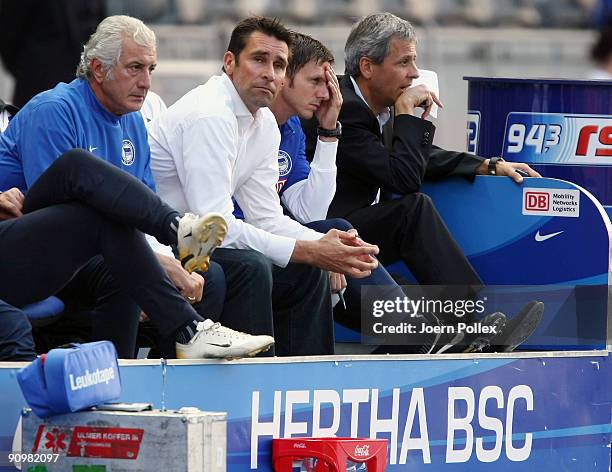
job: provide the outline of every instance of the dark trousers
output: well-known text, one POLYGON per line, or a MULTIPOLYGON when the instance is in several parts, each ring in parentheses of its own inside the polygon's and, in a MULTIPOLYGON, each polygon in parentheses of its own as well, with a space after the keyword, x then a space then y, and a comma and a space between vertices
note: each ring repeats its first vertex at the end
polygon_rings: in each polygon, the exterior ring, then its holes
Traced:
MULTIPOLYGON (((402 289, 394 280, 381 263, 369 276, 359 279, 347 277, 347 287, 345 293, 346 308, 339 302, 334 308, 334 319, 341 324, 361 333, 362 321, 365 321, 366 326, 372 321, 372 315, 370 309, 374 301, 394 301, 398 298, 403 299, 405 295, 402 289), (364 291, 368 286, 372 286, 368 292, 364 291), (362 305, 364 311, 363 315, 368 318, 362 318, 362 305)), ((373 353, 407 354, 418 353, 430 347, 433 341, 432 336, 414 333, 400 339, 378 339, 383 345, 377 348, 373 353)), ((352 229, 352 225, 346 220, 338 218, 310 222, 306 226, 323 233, 333 228, 345 231, 352 229)), ((394 325, 408 320, 415 323, 414 319, 408 319, 404 313, 388 313, 385 321, 394 325)), ((419 319, 418 323, 431 324, 432 318, 428 316, 419 319)), ((420 327, 416 330, 421 331, 420 327)))
MULTIPOLYGON (((393 263, 400 259, 404 261, 420 285, 446 286, 438 297, 452 299, 471 299, 483 286, 483 282, 452 236, 431 200, 427 195, 418 192, 356 210, 345 217, 356 228, 363 239, 380 247, 379 259, 384 264, 393 263)), ((449 315, 442 318, 447 323, 454 324, 459 321, 455 316, 449 315)), ((472 321, 471 316, 461 321, 472 321)))
POLYGON ((220 321, 222 315, 225 297, 226 299, 227 285, 225 275, 221 266, 214 261, 210 261, 209 267, 206 272, 197 272, 204 277, 205 281, 203 297, 201 301, 192 305, 197 312, 204 318, 208 318, 214 321, 220 321))
MULTIPOLYGON (((113 295, 117 289, 147 313, 163 337, 173 337, 177 330, 192 320, 201 318, 178 292, 159 264, 142 233, 146 232, 166 244, 176 244, 176 235, 169 227, 178 214, 148 188, 134 177, 82 150, 72 150, 61 156, 35 183, 29 190, 24 203, 24 216, 0 223, 0 298, 17 307, 40 300, 57 293, 69 283, 78 283, 80 269, 89 264, 96 264, 95 256, 102 256, 113 283, 105 279, 100 282, 101 286, 112 286, 110 292, 94 294, 102 307, 106 306, 116 317, 116 321, 109 324, 110 335, 125 336, 121 331, 131 329, 137 322, 137 310, 117 311, 117 301, 105 297, 113 295)), ((132 358, 135 347, 120 346, 121 355, 132 358)), ((101 277, 106 274, 89 265, 87 269, 93 269, 86 277, 101 277)))
POLYGON ((0 361, 30 361, 34 359, 36 355, 32 338, 31 326, 25 314, 20 310, 0 300, 0 361))
MULTIPOLYGON (((167 205, 143 183, 129 174, 82 150, 73 150, 64 154, 43 174, 28 192, 26 203, 33 209, 74 200, 83 202, 112 217, 154 236, 163 244, 176 246, 176 233, 170 229, 170 224, 180 214, 167 205)), ((74 276, 59 296, 65 302, 67 319, 60 323, 86 323, 91 325, 91 336, 93 340, 108 339, 113 341, 121 357, 130 358, 134 355, 140 309, 124 290, 120 288, 101 257, 93 259, 74 276), (119 320, 123 320, 123 329, 116 330, 119 320)), ((221 315, 225 293, 225 279, 222 269, 216 263, 211 263, 208 272, 200 274, 205 278, 205 287, 202 301, 192 306, 204 318, 218 319, 221 315)), ((160 346, 165 345, 161 350, 164 357, 174 357, 173 340, 163 343, 167 334, 163 330, 158 333, 160 346)))
POLYGON ((170 229, 170 224, 180 214, 166 204, 143 183, 131 175, 86 151, 81 149, 74 149, 63 154, 48 168, 28 190, 24 204, 24 213, 29 213, 33 211, 53 205, 75 201, 83 203, 118 223, 126 224, 143 232, 154 236, 163 244, 177 244, 176 233, 170 229))
MULTIPOLYGON (((118 284, 102 256, 96 256, 80 269, 65 287, 57 295, 66 305, 63 316, 51 325, 33 329, 37 341, 41 341, 39 336, 47 337, 52 341, 65 339, 67 334, 76 333, 78 338, 82 333, 83 339, 93 341, 106 339, 113 342, 120 357, 125 358, 134 357, 139 334, 144 335, 139 341, 152 348, 148 358, 160 357, 175 358, 174 338, 158 332, 156 325, 149 321, 141 323, 138 322, 141 309, 127 292, 118 284)), ((202 300, 191 305, 201 317, 219 321, 221 317, 226 291, 226 282, 223 270, 217 263, 211 262, 208 271, 200 274, 205 278, 204 292, 202 300)))
POLYGON ((327 272, 309 265, 289 263, 285 269, 274 265, 262 254, 254 250, 226 249, 222 248, 215 251, 211 258, 222 266, 227 282, 227 293, 223 313, 221 320, 224 325, 251 334, 267 334, 275 337, 275 351, 265 354, 282 356, 301 355, 334 354, 333 324, 329 284, 327 272))
MULTIPOLYGON (((377 296, 385 300, 394 300, 398 297, 403 298, 404 294, 401 288, 394 280, 381 263, 368 277, 360 278, 355 278, 347 277, 347 286, 344 296, 346 304, 346 308, 339 302, 334 308, 334 319, 338 322, 347 327, 356 331, 360 331, 361 321, 361 308, 362 288, 366 286, 377 286, 377 296)), ((304 225, 318 232, 325 233, 332 229, 347 231, 353 227, 348 221, 340 218, 334 218, 324 220, 314 221, 304 225)))
POLYGON ((345 217, 356 228, 363 239, 380 247, 379 258, 384 265, 401 259, 405 262, 419 283, 423 285, 482 285, 482 281, 450 233, 430 198, 422 193, 413 193, 396 199, 383 202, 359 209, 345 217))

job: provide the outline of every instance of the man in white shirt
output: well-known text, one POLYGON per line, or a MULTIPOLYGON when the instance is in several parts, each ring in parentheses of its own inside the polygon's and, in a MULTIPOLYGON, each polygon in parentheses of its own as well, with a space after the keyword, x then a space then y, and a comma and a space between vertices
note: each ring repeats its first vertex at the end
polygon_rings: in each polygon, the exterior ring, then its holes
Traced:
POLYGON ((167 106, 162 98, 156 93, 150 90, 149 90, 145 98, 143 105, 140 110, 140 112, 143 117, 147 130, 151 121, 152 121, 168 108, 167 106))
POLYGON ((224 56, 224 75, 213 77, 205 84, 189 92, 151 124, 149 137, 152 153, 152 167, 159 194, 179 210, 198 211, 208 208, 221 212, 228 220, 229 230, 221 249, 217 250, 213 259, 221 264, 226 274, 228 289, 222 321, 225 325, 257 334, 275 334, 277 355, 329 354, 333 352, 333 331, 328 276, 321 269, 357 277, 367 276, 378 264, 374 257, 379 248, 363 242, 354 233, 332 230, 324 235, 316 232, 283 215, 276 188, 279 173, 277 160, 280 137, 276 120, 268 107, 276 96, 287 66, 291 37, 289 31, 275 20, 264 18, 249 18, 239 23, 232 33, 228 50, 224 56), (244 222, 233 217, 232 195, 244 212, 244 222))

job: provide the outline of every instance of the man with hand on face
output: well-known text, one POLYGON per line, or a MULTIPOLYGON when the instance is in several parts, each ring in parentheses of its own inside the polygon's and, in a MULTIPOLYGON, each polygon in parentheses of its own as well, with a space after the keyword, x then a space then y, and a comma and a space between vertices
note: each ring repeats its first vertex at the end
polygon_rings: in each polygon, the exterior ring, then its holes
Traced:
MULTIPOLYGON (((157 64, 155 34, 140 20, 126 16, 111 16, 102 21, 83 49, 76 79, 68 84, 60 83, 55 88, 37 95, 12 119, 6 131, 0 138, 0 191, 13 187, 25 193, 49 166, 65 153, 75 148, 80 148, 132 175, 154 191, 155 187, 150 168, 150 154, 145 126, 139 111, 151 85, 151 75, 157 64)), ((93 257, 58 295, 66 302, 68 312, 79 314, 83 311, 92 312, 92 335, 97 339, 112 339, 121 357, 133 357, 140 308, 117 285, 101 257, 93 257)), ((201 275, 185 270, 170 252, 156 254, 158 260, 181 293, 190 303, 198 302, 202 297, 204 280, 201 275)), ((163 350, 164 357, 174 357, 175 346, 171 341, 163 350)), ((222 233, 225 229, 225 222, 206 220, 222 233)), ((126 198, 119 187, 114 198, 126 198)), ((90 160, 80 162, 80 166, 89 165, 90 160)), ((185 261, 190 271, 192 262, 185 261)), ((96 187, 87 189, 95 193, 96 187)), ((222 305, 213 300, 211 304, 222 305)), ((158 243, 154 249, 162 247, 158 243)))
POLYGON ((336 188, 336 154, 341 128, 338 123, 338 117, 342 104, 342 98, 337 78, 332 66, 334 58, 331 52, 321 43, 312 37, 295 32, 292 36, 291 52, 284 83, 270 107, 278 124, 281 136, 280 149, 278 157, 279 170, 278 191, 282 203, 294 219, 304 224, 325 219, 336 188), (318 137, 312 163, 308 163, 305 153, 305 137, 300 124, 300 118, 309 118, 317 116, 321 132, 318 137))
POLYGON ((374 257, 378 249, 359 240, 353 232, 332 230, 324 235, 307 228, 283 214, 276 189, 279 174, 278 155, 280 136, 276 121, 269 109, 285 76, 291 39, 291 33, 276 20, 258 17, 242 20, 233 31, 223 64, 224 74, 189 92, 152 123, 149 133, 152 156, 152 169, 160 194, 174 206, 185 211, 201 211, 215 207, 228 221, 228 236, 212 258, 224 268, 228 287, 222 320, 226 326, 258 334, 275 334, 277 355, 333 354, 333 329, 328 277, 322 269, 357 277, 367 276, 378 265, 374 257), (234 218, 233 196, 244 212, 244 221, 234 218))

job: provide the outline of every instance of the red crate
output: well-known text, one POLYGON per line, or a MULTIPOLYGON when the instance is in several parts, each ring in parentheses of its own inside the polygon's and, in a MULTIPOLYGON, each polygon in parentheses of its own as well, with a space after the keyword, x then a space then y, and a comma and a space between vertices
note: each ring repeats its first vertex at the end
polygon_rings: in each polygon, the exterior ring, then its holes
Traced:
POLYGON ((312 458, 317 459, 312 472, 345 472, 347 468, 347 461, 366 464, 368 472, 383 472, 387 464, 387 439, 343 438, 332 437, 324 438, 308 438, 273 439, 272 458, 275 472, 291 472, 294 461, 312 458))

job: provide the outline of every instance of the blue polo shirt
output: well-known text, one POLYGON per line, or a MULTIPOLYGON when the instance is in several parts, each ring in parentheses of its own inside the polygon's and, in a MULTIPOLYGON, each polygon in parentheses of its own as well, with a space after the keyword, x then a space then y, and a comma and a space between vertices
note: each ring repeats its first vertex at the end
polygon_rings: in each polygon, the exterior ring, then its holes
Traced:
MULTIPOLYGON (((310 171, 310 166, 306 157, 305 146, 305 134, 302 129, 299 117, 295 114, 285 123, 279 127, 281 138, 278 157, 279 173, 279 178, 277 184, 277 189, 280 198, 284 192, 288 188, 296 183, 307 179, 310 171)), ((234 200, 234 217, 244 219, 243 212, 234 200)))
POLYGON ((0 192, 15 186, 25 192, 50 165, 63 153, 74 148, 82 148, 135 176, 154 191, 155 187, 150 168, 150 153, 145 125, 139 111, 118 116, 107 111, 96 98, 88 82, 82 79, 76 79, 68 84, 60 83, 55 88, 39 94, 29 101, 11 121, 4 134, 0 135, 0 192))
POLYGON ((278 159, 279 169, 279 180, 277 186, 279 192, 279 196, 288 188, 296 183, 307 179, 310 172, 310 166, 306 156, 305 134, 302 129, 299 117, 296 115, 290 118, 286 123, 280 126, 281 140, 278 159))

